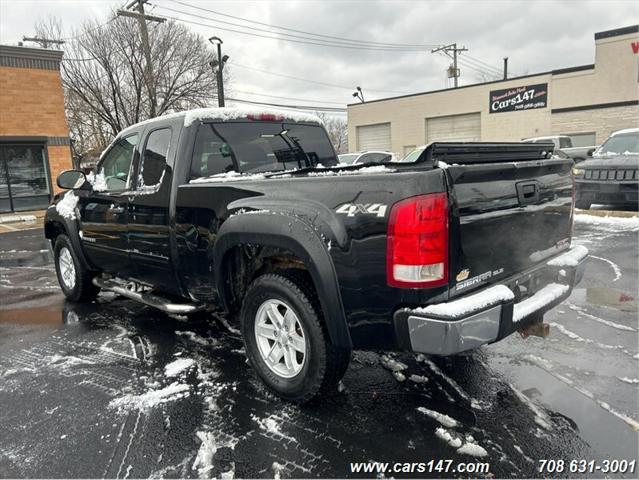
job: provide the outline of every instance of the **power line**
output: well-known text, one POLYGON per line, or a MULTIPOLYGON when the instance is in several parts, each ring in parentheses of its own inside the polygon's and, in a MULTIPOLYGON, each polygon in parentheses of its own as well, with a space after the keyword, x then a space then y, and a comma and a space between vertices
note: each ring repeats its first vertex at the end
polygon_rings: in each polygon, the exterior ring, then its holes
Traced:
POLYGON ((345 108, 329 107, 318 106, 300 105, 280 104, 254 101, 244 99, 230 98, 226 98, 230 101, 252 104, 286 108, 302 110, 315 111, 323 111, 339 113, 341 112, 345 112, 348 110, 345 108))
MULTIPOLYGON (((234 67, 238 67, 246 69, 255 71, 266 74, 295 80, 323 86, 352 90, 354 86, 348 86, 336 84, 321 82, 280 73, 272 72, 265 70, 240 64, 234 63, 230 63, 234 67)), ((400 91, 382 90, 366 88, 366 90, 371 92, 386 93, 408 94, 412 92, 400 91)))
POLYGON ((405 44, 378 42, 366 40, 359 40, 343 37, 320 34, 275 25, 248 19, 241 17, 228 14, 183 2, 177 0, 173 0, 173 2, 181 5, 225 17, 243 21, 245 22, 293 32, 313 36, 336 40, 340 40, 353 43, 396 47, 406 47, 429 48, 437 46, 436 44, 429 45, 427 44, 405 44))
MULTIPOLYGON (((332 43, 320 43, 323 42, 329 42, 319 39, 311 39, 316 41, 310 41, 297 39, 287 38, 280 36, 271 36, 223 27, 218 25, 213 25, 209 23, 204 23, 173 16, 166 15, 167 18, 177 21, 221 30, 231 32, 268 39, 284 41, 294 43, 346 49, 362 50, 415 53, 420 53, 424 51, 423 49, 401 49, 393 47, 387 47, 361 46, 332 43)), ((219 20, 209 19, 209 21, 228 24, 230 22, 226 22, 219 20)), ((291 35, 287 34, 267 31, 269 33, 276 35, 291 35)), ((240 26, 242 28, 250 28, 257 31, 254 27, 240 26)), ((170 10, 168 7, 157 6, 166 10, 170 10)))
POLYGON ((281 96, 258 93, 233 89, 234 93, 239 93, 258 96, 283 99, 288 100, 292 100, 308 102, 318 102, 330 104, 340 105, 344 105, 344 102, 339 102, 320 100, 314 100, 302 98, 281 96))

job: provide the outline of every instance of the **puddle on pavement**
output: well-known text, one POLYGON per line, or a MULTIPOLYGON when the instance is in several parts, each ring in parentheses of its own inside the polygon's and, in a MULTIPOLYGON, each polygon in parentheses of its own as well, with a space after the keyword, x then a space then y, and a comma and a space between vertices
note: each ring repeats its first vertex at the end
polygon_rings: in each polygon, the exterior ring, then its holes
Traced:
POLYGON ((610 307, 625 312, 638 312, 638 304, 637 300, 634 296, 620 290, 603 287, 590 287, 588 288, 578 288, 574 289, 571 298, 572 303, 584 304, 587 303, 593 305, 610 307))
POLYGON ((74 313, 72 309, 65 308, 64 300, 58 298, 58 302, 43 306, 35 306, 27 308, 18 308, 0 309, 0 323, 30 324, 31 325, 61 325, 65 323, 72 323, 74 313))

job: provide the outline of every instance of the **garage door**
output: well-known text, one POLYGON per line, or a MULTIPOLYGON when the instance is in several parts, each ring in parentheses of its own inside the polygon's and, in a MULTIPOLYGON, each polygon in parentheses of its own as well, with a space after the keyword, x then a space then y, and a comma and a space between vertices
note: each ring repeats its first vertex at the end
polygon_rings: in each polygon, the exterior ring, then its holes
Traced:
POLYGON ((391 147, 391 142, 390 123, 386 123, 382 124, 359 126, 357 128, 357 150, 360 151, 375 150, 390 151, 391 147))
POLYGON ((426 143, 430 143, 434 141, 481 141, 481 130, 480 113, 473 113, 467 114, 428 118, 426 120, 426 143))

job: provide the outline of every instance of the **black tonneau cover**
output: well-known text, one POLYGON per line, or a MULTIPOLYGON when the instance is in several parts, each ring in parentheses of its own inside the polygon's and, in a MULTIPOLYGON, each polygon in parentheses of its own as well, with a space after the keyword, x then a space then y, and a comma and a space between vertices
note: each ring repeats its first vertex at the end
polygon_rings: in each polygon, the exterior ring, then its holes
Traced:
POLYGON ((488 142, 436 142, 429 145, 424 151, 419 161, 424 162, 431 162, 435 165, 439 161, 449 164, 473 164, 540 160, 549 158, 553 155, 554 143, 550 143, 488 142))

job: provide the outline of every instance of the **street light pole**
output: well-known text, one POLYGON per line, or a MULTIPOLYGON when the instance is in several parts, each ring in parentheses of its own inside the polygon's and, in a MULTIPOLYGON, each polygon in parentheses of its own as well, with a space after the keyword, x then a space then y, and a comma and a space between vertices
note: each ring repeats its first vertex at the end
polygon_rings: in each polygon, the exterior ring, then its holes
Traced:
POLYGON ((217 53, 218 57, 217 66, 217 79, 218 101, 218 107, 225 107, 224 95, 223 76, 223 68, 228 56, 222 56, 221 46, 223 42, 219 37, 211 37, 208 41, 217 46, 217 53))

